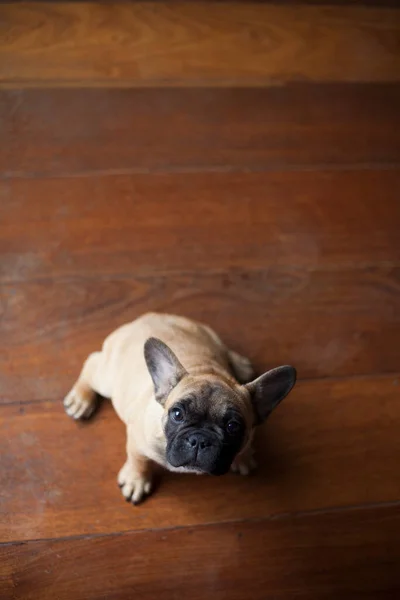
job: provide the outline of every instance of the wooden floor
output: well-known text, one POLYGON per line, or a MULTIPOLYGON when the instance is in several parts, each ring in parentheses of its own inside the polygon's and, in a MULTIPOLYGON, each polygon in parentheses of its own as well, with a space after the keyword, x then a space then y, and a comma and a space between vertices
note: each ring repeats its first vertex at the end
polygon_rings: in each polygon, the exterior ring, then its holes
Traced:
POLYGON ((6 600, 189 599, 242 600, 396 600, 400 595, 400 11, 395 2, 338 2, 331 3, 171 2, 0 4, 0 598, 6 600), (179 313, 208 322, 237 350, 250 356, 259 370, 289 362, 298 367, 299 385, 257 435, 259 471, 249 478, 164 475, 156 494, 138 508, 123 502, 115 477, 124 460, 124 426, 106 403, 91 422, 78 424, 65 417, 61 402, 85 358, 112 329, 150 309, 179 313))

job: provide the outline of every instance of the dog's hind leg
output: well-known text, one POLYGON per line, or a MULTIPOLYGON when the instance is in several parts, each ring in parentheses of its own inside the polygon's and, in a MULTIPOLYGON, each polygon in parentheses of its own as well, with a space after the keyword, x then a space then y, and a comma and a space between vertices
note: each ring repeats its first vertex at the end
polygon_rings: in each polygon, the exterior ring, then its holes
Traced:
POLYGON ((87 419, 92 415, 97 406, 97 393, 105 396, 109 396, 109 391, 107 388, 105 375, 107 370, 104 367, 104 356, 102 352, 96 352, 89 355, 83 366, 82 370, 78 379, 69 393, 64 400, 64 405, 66 413, 74 419, 87 419))
POLYGON ((255 373, 252 365, 249 359, 229 349, 228 354, 229 360, 233 373, 237 380, 241 384, 245 384, 251 382, 255 377, 255 373))

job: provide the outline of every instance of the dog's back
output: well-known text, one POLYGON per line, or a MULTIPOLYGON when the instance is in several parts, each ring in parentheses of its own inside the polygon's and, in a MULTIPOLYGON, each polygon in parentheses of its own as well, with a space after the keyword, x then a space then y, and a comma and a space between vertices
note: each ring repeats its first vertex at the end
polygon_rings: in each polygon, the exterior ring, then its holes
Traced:
POLYGON ((126 411, 126 403, 143 401, 145 397, 152 395, 153 385, 144 357, 144 345, 147 339, 153 337, 159 339, 169 346, 174 353, 179 357, 185 369, 190 373, 196 373, 199 369, 204 370, 216 371, 229 374, 230 370, 227 350, 216 334, 206 326, 183 317, 165 314, 147 313, 131 323, 124 325, 115 331, 105 340, 102 352, 103 358, 101 367, 105 370, 103 377, 109 381, 111 387, 109 396, 113 398, 114 405, 121 417, 126 411))

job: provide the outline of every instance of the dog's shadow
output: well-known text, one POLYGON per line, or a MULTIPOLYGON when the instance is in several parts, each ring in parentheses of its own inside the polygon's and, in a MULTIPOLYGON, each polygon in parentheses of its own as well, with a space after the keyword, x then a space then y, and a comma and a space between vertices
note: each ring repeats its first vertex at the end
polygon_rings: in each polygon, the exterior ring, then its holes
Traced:
MULTIPOLYGON (((284 495, 286 490, 290 489, 299 479, 308 480, 307 464, 301 460, 303 442, 299 432, 294 436, 291 428, 284 418, 277 419, 274 414, 266 423, 256 430, 254 440, 255 457, 257 464, 257 469, 252 478, 264 488, 265 484, 274 490, 276 494, 284 495)), ((282 496, 283 504, 287 504, 282 496)))

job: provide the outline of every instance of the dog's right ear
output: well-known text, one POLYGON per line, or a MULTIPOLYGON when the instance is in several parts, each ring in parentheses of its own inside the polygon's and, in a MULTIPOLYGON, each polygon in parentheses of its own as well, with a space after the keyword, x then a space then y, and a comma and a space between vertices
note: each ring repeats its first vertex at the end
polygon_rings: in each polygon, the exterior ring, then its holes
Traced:
POLYGON ((163 405, 171 391, 187 373, 186 371, 176 356, 166 344, 160 340, 152 337, 147 340, 144 346, 144 355, 146 363, 154 385, 155 394, 156 400, 163 405))
POLYGON ((256 424, 262 423, 276 407, 289 393, 295 384, 296 380, 296 370, 291 365, 286 365, 271 370, 258 377, 255 381, 251 382, 245 386, 250 393, 256 418, 256 424))

